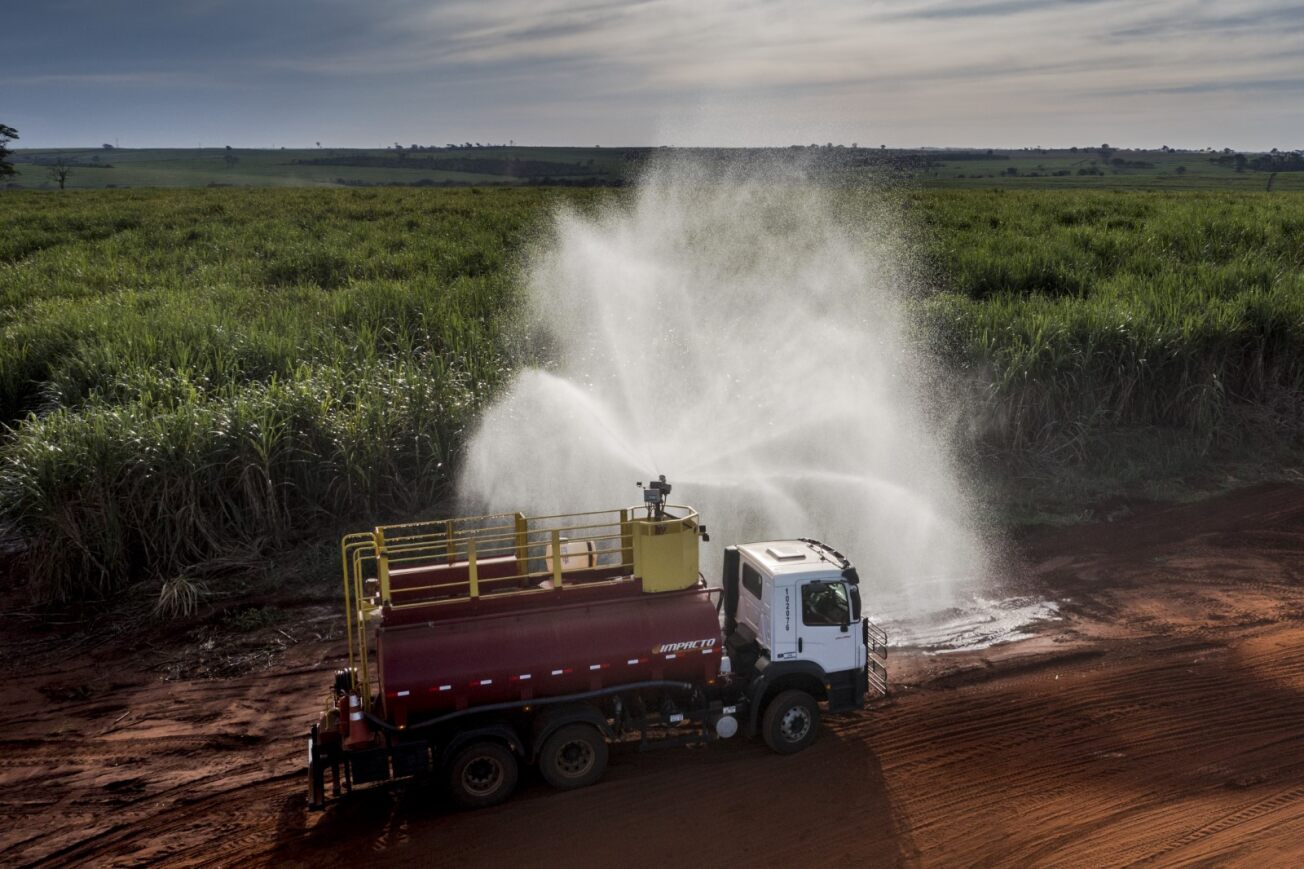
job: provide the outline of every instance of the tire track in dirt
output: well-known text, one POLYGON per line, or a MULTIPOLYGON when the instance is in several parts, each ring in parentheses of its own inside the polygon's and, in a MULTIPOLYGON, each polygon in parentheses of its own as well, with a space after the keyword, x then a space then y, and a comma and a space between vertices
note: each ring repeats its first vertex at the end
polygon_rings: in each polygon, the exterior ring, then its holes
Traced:
POLYGON ((265 801, 246 792, 301 778, 301 771, 293 770, 260 777, 246 783, 204 792, 201 798, 173 802, 167 807, 81 839, 43 857, 31 865, 73 865, 92 860, 97 863, 138 862, 143 855, 151 862, 180 860, 192 855, 200 863, 232 861, 251 856, 271 843, 267 831, 265 801), (169 837, 202 832, 202 842, 184 847, 169 845, 169 837), (153 843, 149 854, 141 855, 139 848, 142 829, 146 829, 153 843), (234 838, 230 834, 252 829, 234 838))
POLYGON ((1141 865, 1154 862, 1174 852, 1205 839, 1233 830, 1247 823, 1291 806, 1304 797, 1304 787, 1297 787, 1258 801, 1213 823, 1205 825, 1177 839, 1140 861, 1128 865, 1141 865))

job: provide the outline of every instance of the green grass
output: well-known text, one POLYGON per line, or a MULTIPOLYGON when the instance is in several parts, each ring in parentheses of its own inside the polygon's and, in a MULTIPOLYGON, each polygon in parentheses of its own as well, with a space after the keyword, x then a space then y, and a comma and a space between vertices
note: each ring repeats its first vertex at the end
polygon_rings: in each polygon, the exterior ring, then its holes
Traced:
POLYGON ((504 311, 513 308, 512 258, 523 233, 548 210, 549 192, 297 191, 7 195, 0 230, 0 408, 14 429, 3 444, 2 509, 31 540, 29 572, 43 596, 62 599, 109 593, 134 580, 164 577, 237 552, 276 550, 332 516, 400 515, 438 501, 446 490, 466 428, 508 369, 504 311))
MULTIPOLYGON (((468 430, 516 364, 517 255, 561 197, 581 204, 624 193, 530 188, 477 190, 347 189, 7 192, 0 195, 0 413, 10 430, 0 442, 0 513, 30 541, 23 569, 37 595, 48 600, 99 600, 130 584, 154 583, 174 606, 224 568, 310 541, 343 523, 405 518, 431 508, 447 495, 468 430)), ((1240 462, 1251 451, 1270 464, 1300 444, 1304 412, 1304 197, 1293 193, 923 190, 896 199, 916 240, 926 292, 913 301, 918 342, 941 363, 937 402, 954 410, 958 435, 975 463, 998 470, 1010 502, 1059 485, 1067 497, 1097 497, 1148 474, 1170 477, 1217 454, 1240 462)))
POLYGON ((979 192, 937 191, 916 201, 926 230, 933 283, 946 291, 926 304, 927 334, 944 338, 929 344, 942 349, 949 368, 982 369, 986 393, 983 437, 1001 450, 1051 444, 1082 444, 1095 428, 1125 424, 1174 426, 1212 438, 1229 403, 1289 400, 1304 388, 1304 197, 1298 195, 1209 193, 979 192))

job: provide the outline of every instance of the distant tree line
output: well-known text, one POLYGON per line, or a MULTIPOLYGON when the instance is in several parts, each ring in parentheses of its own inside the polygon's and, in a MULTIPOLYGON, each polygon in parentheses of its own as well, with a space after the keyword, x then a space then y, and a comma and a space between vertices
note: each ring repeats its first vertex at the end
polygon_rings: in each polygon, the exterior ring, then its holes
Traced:
POLYGON ((377 155, 356 154, 291 161, 295 165, 314 165, 383 168, 421 169, 525 178, 544 176, 580 176, 601 174, 602 170, 594 166, 592 159, 573 163, 512 158, 470 157, 457 157, 439 158, 427 157, 402 159, 377 155))
MULTIPOLYGON (((495 188, 529 186, 547 186, 589 188, 606 187, 623 187, 626 183, 624 179, 595 176, 583 178, 556 178, 544 176, 531 178, 521 183, 502 181, 478 182, 447 179, 438 181, 428 178, 407 182, 389 180, 375 181, 337 177, 333 182, 339 185, 349 187, 405 187, 428 188, 475 188, 484 187, 495 188)), ((211 183, 209 186, 231 186, 211 183)))
POLYGON ((1210 162, 1225 167, 1231 167, 1238 171, 1248 170, 1267 172, 1291 172, 1304 171, 1304 153, 1296 151, 1290 152, 1280 152, 1275 150, 1273 152, 1251 156, 1240 153, 1223 153, 1216 157, 1210 158, 1210 162))
POLYGON ((28 153, 18 158, 19 162, 48 167, 60 164, 82 168, 102 168, 106 169, 115 168, 113 163, 102 162, 98 153, 87 156, 83 154, 65 154, 61 153, 45 154, 32 154, 28 153))
POLYGON ((991 150, 984 152, 958 152, 944 151, 937 154, 937 159, 947 162, 972 161, 990 161, 1009 160, 1010 156, 1006 154, 997 154, 991 150))
MULTIPOLYGON (((405 146, 396 141, 392 146, 386 146, 386 150, 419 152, 430 151, 453 150, 496 149, 514 147, 514 140, 505 145, 500 144, 474 142, 466 142, 461 144, 453 143, 447 143, 442 146, 432 145, 410 144, 405 146)), ((321 148, 321 142, 316 142, 317 147, 321 148)))

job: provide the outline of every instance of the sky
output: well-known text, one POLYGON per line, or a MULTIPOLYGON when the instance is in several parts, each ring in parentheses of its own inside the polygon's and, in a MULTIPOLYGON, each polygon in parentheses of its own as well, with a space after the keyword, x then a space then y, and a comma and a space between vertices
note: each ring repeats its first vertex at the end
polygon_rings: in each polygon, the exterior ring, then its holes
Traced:
POLYGON ((22 148, 118 143, 122 146, 353 147, 461 142, 597 145, 758 146, 821 143, 917 146, 1051 147, 1094 144, 1257 150, 1304 148, 1304 4, 1271 0, 828 0, 572 0, 30 0, 6 4, 0 19, 0 122, 18 128, 22 148))

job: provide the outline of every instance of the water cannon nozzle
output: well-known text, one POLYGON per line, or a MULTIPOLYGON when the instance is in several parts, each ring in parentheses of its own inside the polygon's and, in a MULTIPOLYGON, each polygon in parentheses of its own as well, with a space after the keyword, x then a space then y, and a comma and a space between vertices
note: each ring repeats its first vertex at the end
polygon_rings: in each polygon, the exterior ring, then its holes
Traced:
POLYGON ((664 518, 666 499, 672 489, 672 485, 666 482, 665 475, 660 475, 658 479, 651 482, 645 487, 640 481, 637 485, 644 491, 644 501, 649 511, 649 518, 660 520, 664 518))

